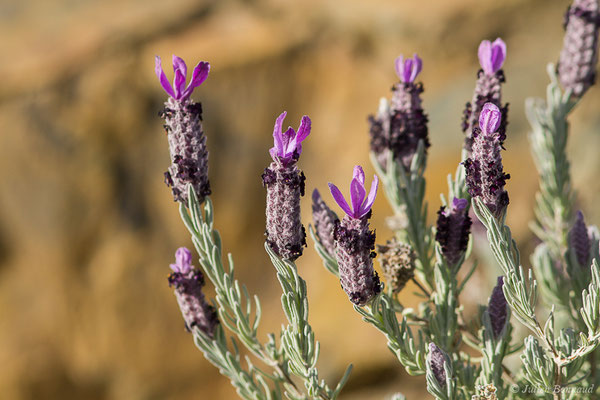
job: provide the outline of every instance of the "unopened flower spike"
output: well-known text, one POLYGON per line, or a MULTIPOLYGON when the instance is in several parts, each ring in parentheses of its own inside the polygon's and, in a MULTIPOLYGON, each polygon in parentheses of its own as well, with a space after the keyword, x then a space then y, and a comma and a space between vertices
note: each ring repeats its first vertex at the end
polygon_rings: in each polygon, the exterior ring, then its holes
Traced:
POLYGON ((472 197, 479 197, 496 217, 500 217, 507 206, 509 201, 508 194, 504 189, 506 181, 510 176, 503 171, 501 153, 501 144, 499 130, 502 123, 502 114, 499 108, 492 103, 486 103, 481 112, 479 120, 479 128, 474 131, 474 142, 471 157, 463 162, 466 172, 466 182, 469 193, 472 197))
POLYGON ((438 212, 437 226, 435 238, 442 248, 442 254, 450 267, 455 266, 466 250, 468 243, 471 225, 472 223, 467 210, 468 203, 467 199, 454 198, 450 209, 442 206, 438 212))
POLYGON ((422 61, 416 54, 411 58, 398 57, 395 62, 395 70, 401 82, 394 85, 392 98, 390 106, 381 107, 376 116, 369 116, 370 130, 370 146, 381 167, 385 170, 389 151, 393 154, 395 161, 401 163, 405 169, 409 170, 414 156, 417 150, 419 141, 423 141, 426 150, 430 146, 427 123, 428 119, 422 107, 421 94, 423 90, 422 84, 415 81, 422 68, 422 61))
POLYGON ((595 83, 596 75, 596 66, 598 59, 598 35, 600 24, 600 13, 598 0, 574 0, 572 4, 567 11, 565 18, 566 22, 565 27, 566 31, 558 65, 558 73, 560 81, 565 90, 571 90, 575 97, 580 97, 595 83))
POLYGON ((446 387, 446 374, 444 366, 447 361, 447 357, 443 350, 438 347, 435 343, 431 342, 429 345, 429 351, 427 357, 427 362, 432 373, 440 387, 446 387))
POLYGON ((338 263, 341 286, 348 295, 351 302, 359 306, 364 306, 378 294, 381 290, 380 280, 373 267, 372 259, 374 255, 375 233, 369 230, 368 220, 371 214, 370 212, 376 196, 378 184, 378 177, 374 177, 368 197, 365 188, 365 176, 361 166, 355 166, 350 187, 350 206, 346 201, 338 188, 329 182, 329 188, 334 199, 346 214, 335 226, 334 232, 335 254, 338 263))
POLYGON ((333 212, 323 200, 318 190, 314 189, 312 196, 312 211, 313 221, 316 231, 317 237, 330 256, 335 257, 334 230, 335 225, 339 222, 339 219, 335 212, 333 212))
POLYGON ((508 111, 508 104, 502 105, 501 102, 502 99, 501 86, 505 81, 505 77, 502 69, 506 56, 507 51, 505 42, 502 39, 498 38, 492 42, 488 40, 483 40, 480 44, 478 51, 478 57, 481 66, 475 88, 472 101, 466 104, 465 110, 463 114, 462 129, 466 136, 464 146, 470 158, 474 139, 474 135, 473 131, 478 127, 480 114, 485 103, 492 103, 500 109, 502 124, 498 127, 500 144, 502 146, 506 136, 507 115, 508 111))
POLYGON ((502 288, 504 283, 502 275, 497 278, 497 284, 494 288, 490 297, 487 310, 490 318, 494 338, 498 338, 507 322, 507 309, 508 305, 502 288))
POLYGON ((169 96, 160 115, 165 119, 165 125, 170 151, 171 165, 165 173, 165 182, 172 190, 174 200, 187 204, 188 185, 192 186, 201 203, 211 192, 208 174, 208 151, 206 145, 206 139, 202 126, 202 108, 200 103, 193 102, 190 98, 192 91, 206 80, 210 67, 207 62, 200 62, 194 69, 191 80, 186 88, 187 66, 181 58, 173 56, 173 66, 175 75, 173 85, 169 84, 161 65, 161 58, 156 56, 155 71, 162 86, 169 96))
POLYGON ((300 198, 304 195, 305 185, 305 176, 296 164, 302 151, 302 142, 311 132, 311 119, 307 116, 303 116, 297 132, 291 126, 284 132, 282 132, 283 121, 287 114, 285 110, 276 120, 273 133, 274 141, 274 146, 269 152, 273 161, 265 170, 262 176, 263 184, 267 189, 266 224, 267 242, 273 251, 283 259, 294 260, 301 255, 306 244, 305 236, 305 230, 300 220, 300 198))
POLYGON ((212 338, 219 323, 216 311, 213 307, 206 302, 202 289, 205 283, 203 273, 192 266, 192 256, 190 251, 186 247, 181 247, 176 252, 176 263, 169 265, 173 272, 168 279, 169 285, 175 287, 175 294, 187 328, 190 330, 197 328, 212 338))
POLYGON ((416 255, 410 245, 400 242, 395 238, 387 241, 386 245, 378 245, 377 248, 379 255, 379 259, 388 288, 394 293, 399 293, 405 287, 406 283, 414 277, 416 255))
POLYGON ((591 248, 591 240, 588 228, 585 223, 584 217, 582 212, 578 210, 575 221, 569 235, 570 246, 576 257, 577 261, 581 267, 588 267, 589 263, 591 248))

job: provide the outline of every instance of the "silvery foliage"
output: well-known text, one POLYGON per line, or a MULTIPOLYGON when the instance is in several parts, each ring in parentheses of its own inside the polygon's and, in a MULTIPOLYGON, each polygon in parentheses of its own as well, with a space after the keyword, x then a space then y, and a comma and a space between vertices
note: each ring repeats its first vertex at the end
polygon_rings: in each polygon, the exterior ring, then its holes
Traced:
POLYGON ((246 288, 234 278, 234 263, 231 254, 227 255, 228 269, 224 267, 220 234, 213 227, 213 206, 209 197, 202 207, 194 190, 190 186, 188 206, 180 205, 181 218, 191 234, 193 243, 199 255, 202 269, 213 284, 216 292, 216 306, 221 323, 213 340, 198 329, 193 329, 194 341, 205 357, 230 379, 239 396, 245 399, 336 399, 350 375, 351 364, 335 389, 330 389, 324 381, 319 379, 316 366, 319 355, 319 343, 315 341, 314 333, 308 321, 308 304, 305 281, 298 275, 295 263, 283 260, 265 246, 275 268, 283 291, 282 304, 288 323, 279 334, 279 346, 275 334, 269 334, 266 343, 262 343, 257 336, 261 315, 260 301, 256 295, 251 297, 246 288), (243 365, 239 349, 240 343, 265 366, 258 368, 247 355, 243 365), (227 341, 223 327, 229 329, 237 338, 230 338, 231 346, 227 341), (297 381, 303 382, 303 388, 297 381))

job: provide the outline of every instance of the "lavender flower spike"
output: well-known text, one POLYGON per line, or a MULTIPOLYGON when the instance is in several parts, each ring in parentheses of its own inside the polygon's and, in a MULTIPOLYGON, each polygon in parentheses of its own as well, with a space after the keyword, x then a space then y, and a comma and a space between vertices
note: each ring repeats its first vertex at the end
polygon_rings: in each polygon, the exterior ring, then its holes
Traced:
POLYGON ((351 186, 351 201, 352 207, 350 207, 337 187, 330 182, 329 186, 333 197, 346 214, 342 220, 335 225, 334 232, 335 254, 338 263, 341 286, 348 295, 351 302, 359 306, 364 306, 381 291, 380 279, 374 270, 372 260, 375 256, 374 249, 375 233, 369 230, 368 220, 371 214, 371 208, 375 199, 378 185, 377 175, 374 177, 369 195, 366 196, 364 172, 360 166, 355 166, 351 186))
POLYGON ((467 211, 468 200, 464 199, 454 198, 451 207, 447 210, 443 205, 438 212, 437 228, 435 238, 442 248, 442 253, 448 265, 452 267, 456 265, 466 250, 468 244, 470 229, 472 223, 467 211))
POLYGON ((486 75, 492 75, 501 69, 502 66, 506 57, 506 45, 502 39, 497 38, 493 43, 488 40, 483 40, 480 44, 478 51, 478 56, 481 67, 486 75))
POLYGON ((393 88, 393 94, 390 107, 382 107, 376 116, 369 116, 370 130, 370 146, 381 167, 385 170, 389 152, 393 152, 394 160, 402 164, 405 170, 409 170, 420 141, 424 141, 425 151, 430 145, 428 137, 427 116, 423 110, 420 97, 423 90, 422 84, 414 82, 422 69, 422 61, 416 54, 411 58, 398 57, 395 62, 395 68, 400 81, 393 88))
POLYGON ((173 55, 173 64, 175 75, 173 87, 168 81, 162 69, 160 57, 156 57, 156 72, 162 86, 170 97, 166 100, 164 109, 160 114, 165 120, 165 127, 168 139, 170 150, 171 165, 165 175, 165 183, 172 188, 174 200, 187 204, 188 185, 192 185, 201 203, 211 192, 208 176, 208 151, 206 145, 206 139, 202 126, 202 108, 200 103, 195 103, 189 99, 193 89, 197 87, 207 78, 210 67, 207 62, 200 62, 194 69, 190 83, 185 87, 187 68, 185 62, 180 58, 173 55))
POLYGON ((422 61, 415 52, 412 59, 410 58, 404 59, 404 55, 397 57, 395 62, 396 72, 401 82, 406 83, 413 83, 418 75, 422 69, 422 61))
POLYGON ((501 276, 497 278, 497 284, 494 288, 490 297, 487 310, 490 318, 494 338, 497 339, 502 332, 507 321, 507 309, 508 305, 502 289, 503 285, 503 277, 501 276))
POLYGON ((429 345, 429 351, 427 357, 427 362, 435 378, 438 383, 442 388, 446 386, 446 373, 443 365, 447 362, 447 356, 435 343, 431 342, 429 345))
POLYGON ((335 213, 326 204, 321 197, 319 191, 315 189, 312 195, 312 214, 317 236, 319 240, 331 257, 335 257, 334 230, 336 223, 339 223, 339 219, 335 213))
POLYGON ((478 127, 480 114, 484 105, 489 102, 494 104, 501 109, 502 116, 499 131, 500 144, 502 145, 506 137, 506 128, 507 122, 508 104, 502 106, 501 101, 501 86, 505 81, 505 79, 502 67, 506 57, 506 45, 502 39, 498 38, 493 42, 486 40, 482 41, 479 47, 478 54, 479 61, 482 69, 478 73, 478 77, 472 100, 471 102, 467 103, 463 114, 462 129, 466 136, 464 146, 467 151, 468 158, 471 154, 474 138, 473 131, 478 127))
POLYGON ((296 163, 302 150, 301 143, 310 134, 311 126, 311 119, 307 116, 303 116, 297 133, 291 126, 282 134, 282 125, 287 113, 283 112, 276 120, 274 128, 274 147, 269 150, 273 161, 265 170, 262 176, 263 184, 267 189, 266 228, 267 242, 273 251, 284 259, 295 260, 301 255, 306 244, 305 237, 305 230, 300 220, 300 197, 304 195, 304 185, 305 177, 301 170, 297 167, 296 163))
POLYGON ((185 87, 187 76, 187 67, 184 61, 180 58, 174 55, 173 56, 173 62, 174 76, 173 85, 170 84, 162 68, 161 59, 158 55, 155 58, 155 72, 163 88, 172 99, 179 101, 187 101, 195 88, 199 86, 205 81, 208 76, 210 68, 210 64, 207 62, 199 62, 194 69, 192 75, 191 79, 187 87, 185 87))
POLYGON ((501 119, 502 115, 500 109, 492 103, 486 103, 481 112, 480 121, 480 128, 474 131, 474 141, 471 157, 464 161, 466 172, 466 182, 469 193, 472 197, 479 197, 496 217, 501 216, 509 202, 508 194, 504 189, 506 181, 510 176, 504 173, 500 154, 501 148, 501 143, 499 129, 502 124, 501 119))
POLYGON ((194 269, 191 263, 192 258, 191 253, 187 248, 181 247, 176 252, 176 263, 169 265, 174 272, 168 277, 169 286, 174 286, 177 300, 186 324, 186 328, 190 330, 196 327, 207 335, 212 338, 219 321, 215 309, 206 302, 202 289, 205 283, 203 275, 201 271, 194 269))
POLYGON ((576 257, 577 261, 581 267, 588 267, 589 265, 591 246, 591 241, 588 229, 585 223, 583 213, 578 210, 575 222, 571 230, 569 236, 570 246, 576 257))
POLYGON ((566 30, 563 47, 560 56, 558 67, 559 79, 565 90, 572 90, 574 97, 581 97, 595 81, 596 75, 596 66, 598 59, 598 35, 600 24, 600 14, 598 0, 574 0, 572 4, 567 11, 565 18, 566 22, 565 26, 566 30))

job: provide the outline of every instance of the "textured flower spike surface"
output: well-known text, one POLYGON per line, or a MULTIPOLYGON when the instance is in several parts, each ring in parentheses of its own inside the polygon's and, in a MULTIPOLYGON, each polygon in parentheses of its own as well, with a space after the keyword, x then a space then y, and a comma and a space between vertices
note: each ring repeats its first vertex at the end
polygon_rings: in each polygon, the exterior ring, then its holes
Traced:
POLYGON ((376 295, 381 291, 381 287, 379 278, 373 267, 372 259, 374 255, 375 233, 369 230, 368 220, 371 214, 371 209, 376 196, 378 185, 378 177, 374 176, 368 196, 365 187, 365 176, 363 170, 360 166, 355 166, 350 187, 350 206, 339 189, 330 182, 329 187, 334 199, 346 214, 342 220, 336 224, 334 231, 335 253, 339 268, 341 286, 348 295, 351 302, 359 306, 364 306, 376 295))
POLYGON ((331 257, 335 257, 334 230, 335 225, 339 222, 339 219, 335 212, 333 212, 323 200, 317 189, 314 189, 312 196, 312 215, 318 239, 331 257))
POLYGON ((504 283, 502 275, 497 280, 497 284, 494 288, 490 297, 487 310, 489 315, 493 333, 495 340, 499 337, 507 322, 507 309, 508 305, 502 289, 504 283))
POLYGON ((582 212, 578 210, 575 222, 569 234, 570 247, 574 251, 578 264, 582 267, 589 267, 590 263, 591 241, 590 235, 588 231, 588 228, 585 223, 584 217, 582 212))
POLYGON ((427 362, 429 366, 434 377, 439 385, 443 388, 446 386, 446 374, 445 370, 444 365, 447 361, 447 355, 433 342, 429 344, 429 351, 427 357, 427 362))
POLYGON ((283 112, 276 120, 273 133, 274 139, 274 147, 269 150, 273 161, 265 170, 262 176, 263 184, 267 189, 266 224, 267 242, 271 249, 283 259, 294 260, 301 255, 306 244, 305 231, 300 219, 300 198, 304 195, 305 183, 305 176, 296 164, 302 150, 301 144, 311 132, 311 119, 307 116, 303 116, 297 132, 290 127, 282 133, 282 125, 287 113, 283 112))
POLYGON ((396 72, 400 80, 393 88, 393 94, 390 107, 386 101, 379 111, 378 116, 369 116, 371 142, 370 146, 380 165, 385 169, 389 150, 393 153, 394 159, 402 164, 406 170, 410 169, 412 160, 417 150, 419 141, 423 141, 426 149, 430 146, 427 125, 428 119, 422 108, 421 94, 423 90, 422 84, 414 82, 422 69, 422 61, 416 54, 411 58, 405 59, 402 55, 396 59, 395 66, 396 72))
POLYGON ((571 90, 575 97, 580 97, 595 83, 596 73, 596 66, 598 58, 598 31, 600 23, 600 16, 598 0, 574 0, 572 4, 567 11, 565 18, 565 26, 566 32, 558 66, 558 72, 560 81, 565 90, 571 90))
POLYGON ((377 245, 377 249, 379 253, 379 258, 387 286, 392 293, 398 293, 405 287, 406 283, 414 277, 414 273, 416 256, 410 245, 398 241, 394 238, 386 243, 386 245, 377 245))
POLYGON ((193 268, 191 252, 186 247, 181 247, 175 252, 176 262, 170 266, 173 272, 168 279, 169 285, 175 287, 175 294, 180 308, 186 324, 187 329, 191 330, 196 327, 207 335, 212 338, 219 321, 215 309, 206 302, 202 289, 205 283, 202 272, 193 268))
POLYGON ((165 182, 172 190, 175 201, 187 203, 187 187, 190 183, 201 201, 211 193, 208 175, 208 151, 206 145, 206 139, 202 127, 202 108, 200 103, 195 103, 189 99, 193 91, 205 81, 209 73, 210 65, 206 62, 201 62, 194 68, 190 82, 186 88, 187 68, 185 62, 179 57, 173 56, 174 82, 170 84, 162 68, 161 59, 157 56, 155 62, 155 72, 163 88, 169 96, 164 109, 160 114, 165 120, 165 124, 170 150, 171 165, 165 175, 165 182))
POLYGON ((506 45, 502 39, 498 38, 493 43, 487 40, 481 41, 478 51, 478 56, 481 67, 476 84, 472 101, 466 104, 466 108, 463 115, 462 130, 466 134, 464 147, 467 151, 467 155, 470 157, 474 140, 473 131, 478 125, 479 117, 484 105, 489 102, 494 104, 499 107, 502 113, 502 123, 499 128, 500 145, 505 140, 508 108, 508 104, 501 106, 501 86, 505 81, 505 79, 502 67, 506 57, 506 45))
POLYGON ((435 238, 441 247, 443 255, 448 265, 452 267, 457 264, 467 248, 472 221, 468 215, 467 207, 468 203, 467 199, 454 198, 451 207, 448 209, 442 206, 438 212, 437 227, 435 238))
POLYGON ((509 202, 508 194, 504 189, 506 181, 510 176, 504 173, 501 156, 501 143, 499 129, 501 125, 502 114, 499 108, 491 103, 485 103, 480 116, 480 128, 474 131, 474 142, 471 157, 464 161, 466 172, 466 181, 469 193, 473 197, 479 197, 496 217, 500 217, 506 208, 509 202))

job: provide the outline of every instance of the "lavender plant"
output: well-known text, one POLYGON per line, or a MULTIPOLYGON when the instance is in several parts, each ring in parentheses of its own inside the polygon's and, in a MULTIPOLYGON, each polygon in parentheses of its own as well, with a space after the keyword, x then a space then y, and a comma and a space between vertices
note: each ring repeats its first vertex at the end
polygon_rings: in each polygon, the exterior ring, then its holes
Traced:
MULTIPOLYGON (((532 127, 530 138, 540 181, 532 229, 540 241, 531 258, 533 270, 526 270, 506 219, 510 204, 502 158, 506 138, 508 104, 502 104, 503 67, 508 48, 502 39, 481 42, 478 53, 480 65, 472 101, 465 107, 462 128, 466 138, 456 175, 448 177, 448 196, 443 196, 435 225, 428 224, 425 171, 429 144, 427 118, 422 103, 423 84, 416 81, 424 65, 420 57, 397 57, 395 67, 399 81, 393 87, 391 100, 381 99, 378 111, 368 119, 372 163, 376 171, 368 193, 363 168, 355 165, 347 199, 333 182, 329 184, 331 196, 322 197, 318 189, 313 189, 311 237, 326 269, 337 278, 357 313, 383 334, 390 350, 410 375, 425 375, 425 387, 434 398, 444 400, 542 398, 565 399, 583 398, 575 388, 584 388, 587 397, 597 396, 600 334, 600 235, 597 227, 588 225, 581 211, 575 212, 566 147, 569 115, 594 82, 600 14, 598 0, 575 0, 567 12, 565 39, 558 66, 549 65, 550 82, 546 100, 529 99, 525 108, 532 127), (478 265, 470 260, 472 243, 470 207, 486 230, 489 247, 502 272, 478 316, 464 316, 460 298, 478 265), (388 221, 395 235, 379 246, 369 222, 380 181, 395 215, 388 221), (402 302, 399 295, 410 287, 420 296, 419 307, 408 308, 402 302), (332 198, 343 211, 339 216, 327 204, 332 198), (381 281, 373 259, 378 258, 385 283, 381 281)), ((279 334, 270 333, 264 342, 257 337, 261 314, 260 300, 235 279, 233 258, 229 253, 225 267, 220 236, 214 225, 208 173, 208 156, 199 103, 191 101, 192 92, 208 77, 209 63, 198 63, 186 87, 186 64, 179 58, 173 57, 174 83, 169 84, 157 56, 156 74, 169 97, 161 114, 165 120, 172 164, 164 177, 179 205, 182 221, 189 230, 202 270, 194 269, 190 250, 179 248, 169 279, 187 327, 204 356, 229 378, 242 399, 337 399, 351 372, 351 365, 334 389, 321 380, 316 366, 321 349, 309 322, 306 282, 302 279, 295 264, 306 244, 300 204, 307 180, 298 165, 304 140, 311 134, 311 120, 305 115, 297 129, 282 130, 285 111, 275 120, 272 161, 261 177, 266 188, 266 249, 282 289, 281 302, 287 321, 279 334), (215 286, 215 298, 208 301, 203 291, 204 275, 215 286), (242 364, 240 346, 249 352, 242 364), (228 341, 225 330, 234 334, 228 341)))

